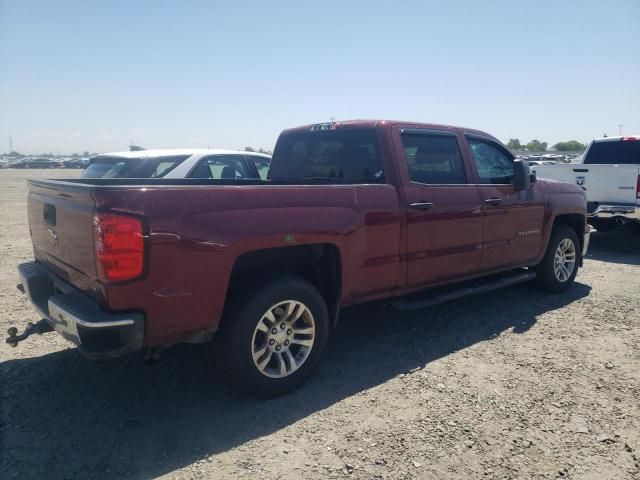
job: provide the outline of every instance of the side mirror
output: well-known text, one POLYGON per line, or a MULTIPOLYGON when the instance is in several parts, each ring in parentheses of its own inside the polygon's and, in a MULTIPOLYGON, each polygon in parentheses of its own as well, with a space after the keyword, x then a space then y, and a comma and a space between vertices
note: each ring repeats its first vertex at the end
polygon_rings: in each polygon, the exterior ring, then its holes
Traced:
POLYGON ((516 191, 520 191, 525 190, 529 188, 531 184, 531 174, 529 166, 527 161, 522 159, 514 159, 514 167, 513 186, 516 191))

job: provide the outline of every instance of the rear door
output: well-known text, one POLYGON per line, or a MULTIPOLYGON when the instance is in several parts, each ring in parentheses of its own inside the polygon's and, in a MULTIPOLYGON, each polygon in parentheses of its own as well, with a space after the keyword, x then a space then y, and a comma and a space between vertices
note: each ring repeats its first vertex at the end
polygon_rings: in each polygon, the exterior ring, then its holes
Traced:
POLYGON ((481 269, 490 270, 525 264, 537 256, 542 240, 542 231, 544 211, 544 198, 539 189, 535 187, 520 191, 516 191, 513 186, 513 155, 499 143, 490 138, 466 134, 468 149, 472 163, 475 167, 477 187, 483 202, 484 216, 481 269))
POLYGON ((461 155, 460 140, 454 131, 417 128, 397 128, 394 133, 399 172, 404 186, 406 206, 407 285, 412 286, 432 284, 464 277, 478 270, 481 255, 483 214, 481 197, 476 186, 469 182, 470 172, 461 155))

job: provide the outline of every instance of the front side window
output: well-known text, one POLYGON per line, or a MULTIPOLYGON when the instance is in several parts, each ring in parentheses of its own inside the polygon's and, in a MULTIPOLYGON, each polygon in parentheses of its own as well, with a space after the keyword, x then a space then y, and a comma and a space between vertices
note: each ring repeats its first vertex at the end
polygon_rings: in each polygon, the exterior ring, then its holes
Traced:
POLYGON ((273 180, 333 180, 337 183, 352 183, 356 184, 377 183, 384 183, 384 176, 375 129, 346 129, 341 131, 339 127, 333 130, 298 132, 282 135, 277 144, 272 159, 269 176, 273 180))
POLYGON ((218 155, 204 158, 203 158, 194 169, 189 176, 190 178, 213 179, 221 179, 232 180, 246 178, 251 178, 248 174, 246 166, 244 162, 243 157, 230 155, 218 155))
POLYGON ((508 184, 512 183, 514 172, 513 159, 505 152, 501 149, 495 146, 491 142, 470 138, 469 144, 478 173, 480 184, 508 184))
POLYGON ((441 184, 466 184, 466 179, 463 163, 455 136, 443 135, 443 136, 427 134, 402 134, 402 142, 411 181, 419 183, 436 185, 441 184))

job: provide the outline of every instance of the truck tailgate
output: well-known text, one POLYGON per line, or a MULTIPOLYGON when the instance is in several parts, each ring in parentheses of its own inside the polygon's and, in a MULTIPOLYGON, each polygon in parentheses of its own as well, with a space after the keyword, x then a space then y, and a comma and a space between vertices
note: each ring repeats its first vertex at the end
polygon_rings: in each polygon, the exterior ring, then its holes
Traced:
POLYGON ((94 202, 90 188, 82 188, 64 183, 29 181, 28 217, 35 258, 43 263, 64 280, 81 289, 91 293, 96 277, 93 231, 93 222, 94 202))
POLYGON ((586 191, 588 202, 620 204, 636 204, 636 187, 640 168, 633 165, 559 164, 556 165, 537 165, 532 167, 539 178, 546 178, 581 185, 586 191))

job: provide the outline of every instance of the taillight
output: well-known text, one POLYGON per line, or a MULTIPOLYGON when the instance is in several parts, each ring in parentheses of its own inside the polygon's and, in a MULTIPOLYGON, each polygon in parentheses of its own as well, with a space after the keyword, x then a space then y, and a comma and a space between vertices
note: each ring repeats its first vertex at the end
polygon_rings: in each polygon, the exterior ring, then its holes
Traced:
POLYGON ((101 280, 108 282, 116 282, 134 279, 143 273, 144 259, 144 246, 143 229, 141 221, 137 218, 113 213, 95 213, 94 221, 95 250, 98 274, 101 280))

